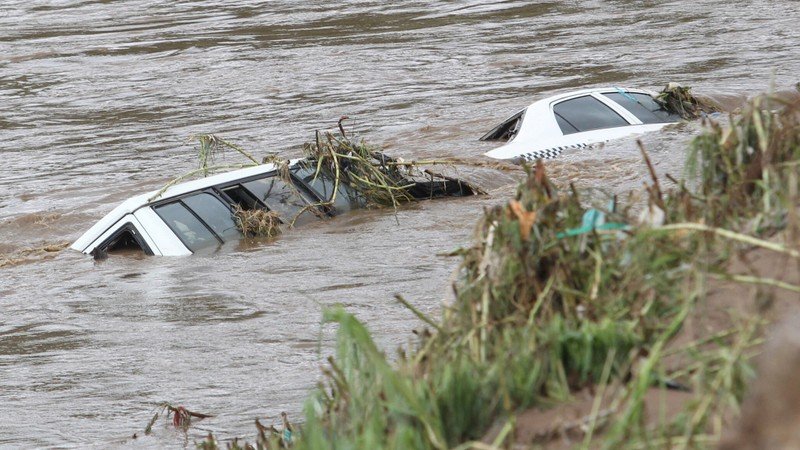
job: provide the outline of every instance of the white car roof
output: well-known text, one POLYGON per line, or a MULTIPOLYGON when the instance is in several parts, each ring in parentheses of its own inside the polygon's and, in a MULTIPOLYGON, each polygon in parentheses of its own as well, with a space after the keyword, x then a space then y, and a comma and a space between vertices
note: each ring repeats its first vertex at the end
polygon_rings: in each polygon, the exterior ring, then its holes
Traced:
POLYGON ((612 87, 601 87, 568 92, 551 96, 533 103, 523 110, 524 114, 517 133, 511 140, 497 148, 484 154, 495 159, 507 159, 519 157, 530 160, 550 158, 556 156, 566 149, 586 147, 592 144, 633 134, 660 129, 669 123, 643 124, 628 111, 609 99, 598 95, 617 92, 656 95, 655 93, 647 90, 612 87), (552 110, 554 104, 567 99, 580 97, 592 94, 632 124, 624 126, 600 129, 564 135, 556 120, 552 110))
MULTIPOLYGON (((81 237, 72 244, 71 248, 79 251, 83 251, 107 230, 127 215, 133 213, 139 209, 153 203, 180 196, 188 193, 205 189, 213 186, 267 173, 277 169, 276 164, 268 163, 214 175, 177 184, 168 188, 161 194, 156 190, 130 198, 115 208, 84 233, 81 237)), ((299 160, 289 160, 290 166, 296 164, 299 160)))

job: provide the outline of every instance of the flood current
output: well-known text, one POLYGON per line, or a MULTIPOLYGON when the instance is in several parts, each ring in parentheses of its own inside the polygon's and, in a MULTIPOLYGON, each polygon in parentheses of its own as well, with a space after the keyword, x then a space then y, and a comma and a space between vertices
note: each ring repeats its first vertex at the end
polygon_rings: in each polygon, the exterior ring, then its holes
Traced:
MULTIPOLYGON (((450 2, 306 1, 28 1, 4 0, 0 8, 0 254, 23 260, 0 268, 0 447, 189 448, 212 429, 221 439, 254 435, 253 417, 277 424, 281 410, 300 422, 303 401, 320 377, 320 367, 332 350, 335 329, 320 325, 322 309, 340 303, 366 323, 387 355, 409 340, 421 323, 392 298, 400 293, 426 314, 438 316, 459 260, 441 255, 468 243, 482 209, 506 200, 523 173, 464 166, 459 175, 488 189, 487 196, 422 203, 397 210, 365 210, 289 231, 274 243, 236 246, 205 255, 180 258, 115 256, 100 262, 76 252, 29 252, 25 249, 70 242, 128 196, 159 188, 172 178, 197 167, 191 135, 213 132, 255 153, 297 157, 315 130, 333 128, 339 116, 348 115, 347 127, 393 155, 409 159, 460 157, 481 161, 494 144, 477 141, 486 130, 538 98, 576 88, 605 85, 659 89, 669 81, 681 82, 733 108, 743 98, 769 89, 790 90, 799 81, 800 7, 795 1, 592 1, 578 2, 466 1, 450 2), (140 436, 158 403, 165 401, 216 416, 194 424, 187 435, 158 421, 151 436, 140 436)), ((620 193, 641 187, 648 174, 633 138, 599 148, 577 150, 547 164, 556 182, 620 193)), ((700 127, 690 122, 642 137, 659 174, 682 175, 686 144, 700 127)))

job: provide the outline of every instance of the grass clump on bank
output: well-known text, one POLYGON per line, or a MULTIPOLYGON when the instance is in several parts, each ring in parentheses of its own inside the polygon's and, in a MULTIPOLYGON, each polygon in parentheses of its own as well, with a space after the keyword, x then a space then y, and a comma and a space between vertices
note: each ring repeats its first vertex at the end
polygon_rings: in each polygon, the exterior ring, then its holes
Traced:
POLYGON ((795 209, 791 203, 797 200, 797 168, 800 163, 800 106, 797 102, 787 104, 779 99, 768 97, 757 97, 747 105, 740 116, 731 117, 733 127, 724 128, 715 122, 710 123, 710 131, 697 138, 693 144, 690 169, 699 172, 700 187, 699 192, 702 207, 705 211, 703 217, 708 223, 722 225, 743 220, 752 220, 751 231, 758 231, 765 226, 771 229, 784 227, 789 214, 795 215, 795 209), (766 110, 765 106, 780 107, 780 112, 766 110), (753 212, 746 215, 740 212, 753 212))
MULTIPOLYGON (((326 382, 308 403, 306 422, 298 448, 476 448, 565 444, 595 448, 710 447, 721 438, 721 428, 736 414, 753 372, 750 361, 762 341, 766 314, 725 317, 708 329, 692 330, 703 321, 717 284, 766 286, 791 291, 800 287, 753 275, 731 273, 732 256, 757 249, 785 256, 797 264, 796 241, 777 243, 775 237, 795 236, 800 132, 797 121, 797 105, 786 105, 780 112, 764 111, 758 98, 727 129, 715 124, 692 144, 699 187, 695 192, 684 185, 665 193, 655 177, 648 188, 647 211, 661 210, 661 215, 636 215, 631 207, 610 199, 609 205, 593 206, 576 191, 558 192, 548 180, 541 164, 531 171, 512 201, 486 211, 472 246, 461 251, 462 262, 453 303, 445 309, 441 323, 426 319, 434 333, 422 333, 419 342, 392 365, 378 349, 363 324, 342 310, 328 311, 325 318, 340 325, 336 357, 330 361, 326 382), (546 412, 589 398, 583 413, 574 421, 545 420, 546 412), (522 419, 538 415, 543 430, 525 435, 522 419), (660 217, 642 222, 639 217, 660 217)), ((759 299, 768 291, 756 290, 759 299)))

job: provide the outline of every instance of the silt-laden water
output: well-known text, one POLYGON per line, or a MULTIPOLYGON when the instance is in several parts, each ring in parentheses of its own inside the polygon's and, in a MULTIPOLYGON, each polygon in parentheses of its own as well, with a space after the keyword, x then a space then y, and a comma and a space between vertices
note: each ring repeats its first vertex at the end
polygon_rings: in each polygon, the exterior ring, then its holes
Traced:
MULTIPOLYGON (((26 248, 73 240, 127 196, 153 189, 195 167, 190 135, 215 132, 261 156, 271 152, 294 157, 316 129, 331 128, 342 114, 352 118, 348 125, 395 156, 411 159, 461 157, 478 159, 494 145, 476 141, 482 133, 539 97, 575 88, 608 85, 658 89, 668 81, 679 81, 730 105, 767 88, 791 89, 800 73, 800 7, 793 1, 553 2, 407 2, 400 4, 366 1, 175 2, 11 1, 0 4, 0 253, 19 255, 26 248)), ((291 231, 272 244, 226 248, 212 255, 183 258, 113 257, 101 263, 71 251, 0 269, 0 447, 188 447, 211 429, 222 438, 254 434, 253 418, 267 416, 267 424, 285 410, 298 422, 303 400, 319 378, 319 368, 331 351, 334 329, 320 326, 322 308, 341 302, 367 324, 386 353, 409 340, 419 320, 392 299, 399 292, 427 314, 437 315, 459 261, 439 255, 466 244, 483 208, 505 200, 522 173, 463 167, 460 175, 491 190, 487 197, 428 202, 394 211, 363 211, 291 231), (186 435, 159 421, 152 436, 135 439, 162 400, 217 416, 195 424, 186 435)), ((598 149, 577 151, 549 164, 557 182, 618 192, 640 187, 647 174, 633 140, 622 140, 598 149)), ((686 144, 699 125, 690 123, 645 136, 644 141, 659 172, 681 176, 686 144)))

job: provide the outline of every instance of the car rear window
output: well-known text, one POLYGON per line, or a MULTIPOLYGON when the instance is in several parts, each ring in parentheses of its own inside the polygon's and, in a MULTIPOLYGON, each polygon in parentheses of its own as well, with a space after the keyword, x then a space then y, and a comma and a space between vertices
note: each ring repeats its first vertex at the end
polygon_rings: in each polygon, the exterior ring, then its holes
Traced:
POLYGON ((630 125, 627 121, 613 110, 592 96, 584 96, 563 101, 554 105, 553 110, 560 127, 564 135, 593 130, 630 125))
POLYGON ((604 93, 603 95, 609 98, 629 111, 645 124, 676 122, 680 120, 680 116, 671 113, 665 110, 648 94, 634 93, 604 93))

